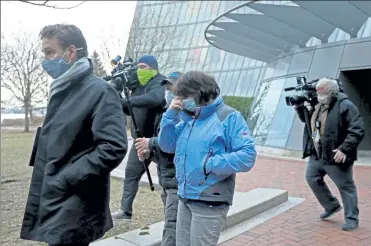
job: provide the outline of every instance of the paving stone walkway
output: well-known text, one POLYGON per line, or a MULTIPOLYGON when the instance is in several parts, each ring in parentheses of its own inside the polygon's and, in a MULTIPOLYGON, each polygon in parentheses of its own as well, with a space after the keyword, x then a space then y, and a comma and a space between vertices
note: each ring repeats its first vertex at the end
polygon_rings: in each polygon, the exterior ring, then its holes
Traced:
MULTIPOLYGON (((371 167, 363 166, 354 166, 354 175, 357 186, 359 199, 360 219, 360 227, 356 230, 352 232, 345 232, 339 229, 343 222, 343 212, 338 213, 329 221, 321 221, 317 219, 322 210, 306 183, 305 178, 305 171, 306 163, 301 161, 282 160, 278 159, 264 157, 260 157, 254 169, 249 173, 242 174, 238 175, 236 183, 236 190, 241 191, 247 191, 259 187, 276 188, 288 190, 289 196, 302 197, 306 199, 303 203, 272 219, 222 244, 224 246, 263 246, 268 245, 273 246, 298 245, 325 246, 327 245, 336 246, 358 245, 371 246, 371 167)), ((341 200, 338 190, 332 181, 327 176, 325 179, 334 195, 335 195, 341 200)))

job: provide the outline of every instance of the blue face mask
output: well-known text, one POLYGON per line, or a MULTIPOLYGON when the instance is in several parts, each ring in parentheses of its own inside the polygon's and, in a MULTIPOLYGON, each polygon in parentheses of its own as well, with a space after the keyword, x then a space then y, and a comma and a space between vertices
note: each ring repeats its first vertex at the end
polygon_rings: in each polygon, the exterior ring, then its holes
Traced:
POLYGON ((175 97, 175 96, 174 92, 167 90, 165 93, 165 99, 167 103, 167 106, 169 106, 171 102, 175 97))
POLYGON ((190 112, 195 112, 197 108, 197 106, 193 98, 190 98, 183 100, 183 104, 184 108, 185 109, 190 112))
MULTIPOLYGON (((42 64, 43 69, 54 79, 56 79, 66 72, 70 67, 71 65, 71 60, 67 63, 65 62, 64 57, 67 51, 67 48, 62 57, 63 58, 59 58, 52 60, 44 60, 42 64)), ((79 48, 75 50, 80 50, 83 48, 79 48)))

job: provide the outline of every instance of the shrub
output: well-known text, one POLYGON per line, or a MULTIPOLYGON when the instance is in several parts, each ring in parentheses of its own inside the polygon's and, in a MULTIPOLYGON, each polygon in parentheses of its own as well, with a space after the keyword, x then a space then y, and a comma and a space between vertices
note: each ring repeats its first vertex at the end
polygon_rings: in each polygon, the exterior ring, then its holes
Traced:
POLYGON ((248 114, 248 112, 253 101, 254 97, 248 97, 230 96, 223 96, 225 104, 226 104, 231 107, 232 107, 241 112, 245 119, 247 118, 248 114))

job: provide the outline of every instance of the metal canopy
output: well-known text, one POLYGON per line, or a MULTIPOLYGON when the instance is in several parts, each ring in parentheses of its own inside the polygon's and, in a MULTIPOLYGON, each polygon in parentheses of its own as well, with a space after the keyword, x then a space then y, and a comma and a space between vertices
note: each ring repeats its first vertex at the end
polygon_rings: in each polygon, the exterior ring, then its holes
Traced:
MULTIPOLYGON (((241 35, 245 36, 250 39, 253 40, 257 41, 280 50, 284 50, 287 46, 287 50, 294 45, 294 44, 280 38, 274 36, 270 34, 254 28, 252 28, 243 24, 239 23, 222 22, 218 22, 213 25, 220 28, 221 28, 230 33, 237 33, 241 35)), ((209 30, 208 33, 210 32, 209 30)))
POLYGON ((348 1, 352 4, 368 16, 371 17, 371 1, 348 1))
POLYGON ((302 8, 294 6, 277 5, 269 4, 259 4, 259 3, 248 6, 262 13, 297 29, 319 39, 324 42, 327 42, 327 39, 336 28, 336 26, 334 26, 315 15, 302 8))
POLYGON ((307 42, 311 37, 311 36, 299 30, 289 26, 281 22, 277 21, 272 18, 265 15, 253 14, 237 14, 229 13, 231 14, 226 14, 226 18, 227 17, 243 24, 251 27, 265 32, 294 44, 298 44, 303 48, 307 42))
POLYGON ((247 38, 244 38, 244 36, 238 33, 227 32, 224 30, 211 30, 213 31, 209 31, 209 34, 215 35, 216 37, 220 37, 226 40, 230 40, 242 45, 247 46, 247 48, 249 48, 270 54, 274 57, 282 53, 281 50, 276 49, 263 43, 247 38))
POLYGON ((329 23, 348 33, 353 37, 357 37, 357 33, 362 26, 365 22, 367 20, 368 16, 354 5, 347 1, 292 1, 302 8, 310 12, 315 13, 319 17, 329 23))
POLYGON ((205 31, 205 37, 211 45, 229 52, 265 62, 272 60, 282 53, 287 52, 296 47, 305 47, 307 42, 313 37, 317 38, 324 43, 328 42, 329 36, 333 33, 336 28, 340 29, 349 34, 352 38, 357 37, 357 33, 371 15, 371 1, 293 1, 297 6, 267 4, 261 3, 257 0, 252 0, 237 6, 231 9, 219 16, 209 24, 205 31), (241 8, 252 8, 260 13, 248 13, 242 14, 232 13, 241 8), (220 21, 222 17, 233 20, 233 22, 220 21), (221 30, 211 30, 211 25, 223 29, 221 30))
POLYGON ((210 37, 210 41, 212 41, 213 46, 223 50, 228 50, 228 52, 236 54, 242 56, 248 57, 256 60, 260 60, 264 62, 267 62, 275 58, 273 57, 275 56, 270 56, 264 52, 260 52, 256 50, 253 50, 243 45, 233 42, 235 41, 226 40, 220 37, 210 37))

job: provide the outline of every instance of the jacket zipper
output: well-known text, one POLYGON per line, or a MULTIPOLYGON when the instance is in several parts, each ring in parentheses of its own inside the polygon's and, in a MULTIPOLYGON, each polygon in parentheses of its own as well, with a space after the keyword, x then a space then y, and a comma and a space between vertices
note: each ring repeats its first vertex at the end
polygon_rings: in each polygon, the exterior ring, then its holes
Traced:
POLYGON ((207 162, 213 154, 213 149, 211 148, 209 148, 208 154, 203 164, 203 171, 205 176, 204 180, 201 181, 200 186, 204 184, 206 181, 210 173, 207 173, 206 170, 206 166, 207 162))
POLYGON ((193 122, 188 136, 187 143, 185 150, 184 168, 184 170, 185 178, 183 188, 184 194, 186 194, 186 190, 187 176, 186 169, 185 165, 186 167, 187 154, 187 150, 188 142, 194 126, 196 121, 198 117, 199 114, 200 116, 200 111, 197 116, 195 118, 193 122))

